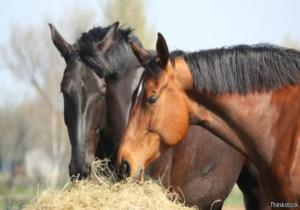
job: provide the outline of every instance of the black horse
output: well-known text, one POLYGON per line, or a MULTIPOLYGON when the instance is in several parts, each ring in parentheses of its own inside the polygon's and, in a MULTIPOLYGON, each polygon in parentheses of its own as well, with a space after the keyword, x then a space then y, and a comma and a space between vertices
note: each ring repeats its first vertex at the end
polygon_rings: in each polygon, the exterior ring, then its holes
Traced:
MULTIPOLYGON (((88 175, 91 163, 95 157, 104 158, 110 158, 114 163, 120 139, 126 126, 131 102, 131 97, 143 70, 132 51, 129 42, 129 40, 141 45, 138 39, 132 34, 132 30, 118 28, 118 22, 105 28, 97 27, 82 35, 78 41, 72 45, 68 44, 59 34, 54 27, 50 24, 52 39, 55 45, 65 59, 67 65, 61 85, 65 104, 64 114, 72 148, 72 156, 69 168, 70 176, 79 174, 81 179, 88 175)), ((228 195, 238 178, 238 183, 244 194, 248 209, 268 209, 265 202, 255 174, 250 167, 242 167, 246 164, 244 157, 239 153, 210 133, 199 127, 191 126, 186 140, 181 144, 168 150, 160 156, 160 158, 151 165, 148 172, 151 177, 162 177, 162 182, 165 187, 172 186, 177 192, 182 193, 188 205, 196 205, 201 209, 221 209, 223 202, 228 195), (176 159, 175 153, 181 153, 180 157, 186 157, 192 151, 198 151, 203 151, 194 154, 192 159, 176 159)), ((126 165, 121 169, 122 173, 127 173, 126 165)))

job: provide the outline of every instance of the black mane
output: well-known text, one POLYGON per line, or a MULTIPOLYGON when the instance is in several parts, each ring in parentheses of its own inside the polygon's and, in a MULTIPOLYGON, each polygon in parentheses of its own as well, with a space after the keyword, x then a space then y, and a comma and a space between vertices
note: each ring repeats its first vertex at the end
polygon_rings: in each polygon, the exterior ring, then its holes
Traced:
POLYGON ((204 90, 214 93, 225 93, 223 92, 245 94, 251 92, 266 92, 285 86, 298 84, 300 80, 300 52, 292 49, 289 49, 267 44, 260 44, 251 46, 245 45, 241 45, 225 48, 206 50, 184 54, 183 56, 190 69, 194 79, 194 84, 197 89, 201 91, 204 90))
POLYGON ((96 73, 102 76, 108 76, 121 77, 126 69, 128 62, 128 55, 132 54, 131 49, 128 43, 129 40, 132 40, 139 44, 140 42, 132 33, 133 30, 130 28, 119 28, 118 31, 116 40, 112 46, 105 55, 97 48, 97 44, 104 38, 111 26, 106 27, 96 27, 92 29, 87 32, 82 34, 78 41, 78 48, 79 55, 82 61, 87 65, 94 69, 96 73))

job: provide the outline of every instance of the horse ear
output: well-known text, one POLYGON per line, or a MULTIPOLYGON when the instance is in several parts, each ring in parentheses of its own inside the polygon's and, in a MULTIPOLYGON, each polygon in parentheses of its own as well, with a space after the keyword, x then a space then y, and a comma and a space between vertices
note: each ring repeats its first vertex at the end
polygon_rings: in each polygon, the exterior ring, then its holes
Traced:
POLYGON ((149 52, 142 47, 138 46, 137 44, 132 41, 130 41, 130 44, 134 54, 142 66, 146 66, 147 63, 150 57, 149 52))
POLYGON ((102 52, 106 52, 112 45, 116 39, 117 38, 117 34, 119 25, 119 23, 118 21, 111 25, 107 33, 103 39, 98 43, 97 44, 98 50, 99 48, 102 52))
POLYGON ((159 62, 158 62, 160 67, 165 68, 168 62, 169 58, 169 52, 167 44, 162 34, 160 33, 158 33, 158 37, 156 45, 156 50, 157 56, 159 60, 159 62))
POLYGON ((54 26, 50 23, 49 24, 49 25, 51 33, 51 37, 54 44, 61 54, 65 59, 67 58, 69 53, 71 50, 72 46, 67 42, 65 40, 58 32, 54 26))

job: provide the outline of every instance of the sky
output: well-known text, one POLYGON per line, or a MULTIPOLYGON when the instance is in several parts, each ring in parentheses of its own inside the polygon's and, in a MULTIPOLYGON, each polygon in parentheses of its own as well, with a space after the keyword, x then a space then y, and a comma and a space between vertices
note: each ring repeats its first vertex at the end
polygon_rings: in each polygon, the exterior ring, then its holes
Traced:
MULTIPOLYGON (((161 32, 166 39, 170 49, 180 49, 189 51, 241 44, 271 43, 281 45, 287 37, 300 43, 300 0, 207 0, 146 0, 146 13, 149 23, 157 32, 161 32)), ((9 34, 10 24, 15 23, 22 24, 22 26, 47 24, 44 17, 55 23, 58 19, 63 17, 69 9, 73 7, 88 8, 93 8, 97 11, 104 5, 107 0, 53 0, 49 1, 37 0, 0 0, 0 44, 6 43, 9 39, 9 34)), ((0 103, 16 92, 21 92, 17 97, 22 98, 31 93, 26 92, 26 84, 12 76, 0 60, 0 103)), ((97 14, 95 25, 101 24, 101 14, 97 14)))

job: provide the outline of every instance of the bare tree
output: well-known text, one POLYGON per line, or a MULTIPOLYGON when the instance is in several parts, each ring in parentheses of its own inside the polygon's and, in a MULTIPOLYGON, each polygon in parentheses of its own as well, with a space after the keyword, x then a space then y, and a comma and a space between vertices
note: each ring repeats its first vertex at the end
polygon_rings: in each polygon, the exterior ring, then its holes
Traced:
MULTIPOLYGON (((14 110, 16 112, 20 111, 26 120, 26 129, 30 130, 27 138, 16 138, 17 146, 21 146, 20 141, 27 141, 22 143, 29 146, 26 148, 39 147, 50 153, 56 168, 63 169, 59 171, 67 171, 67 160, 69 160, 69 153, 65 151, 70 148, 66 130, 63 120, 62 97, 60 91, 60 84, 65 66, 64 60, 53 45, 50 36, 48 21, 44 21, 44 25, 24 26, 20 24, 11 25, 9 45, 1 46, 1 58, 10 72, 18 79, 24 81, 31 86, 35 93, 35 97, 29 101, 26 101, 14 110)), ((81 33, 89 29, 94 18, 93 11, 74 8, 62 21, 58 21, 57 27, 65 30, 61 32, 73 42, 78 38, 81 33)), ((12 126, 19 131, 15 133, 21 132, 22 126, 12 126)), ((14 132, 10 129, 4 131, 4 124, 0 131, 9 132, 14 132)), ((57 180, 53 179, 53 182, 49 185, 56 185, 57 180)), ((3 136, 2 142, 8 139, 3 136)), ((17 120, 21 121, 21 118, 17 116, 17 120)), ((17 121, 12 123, 18 124, 17 121)))

